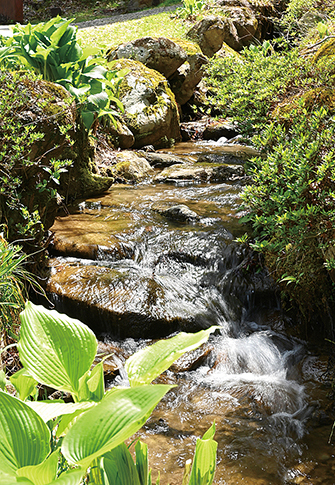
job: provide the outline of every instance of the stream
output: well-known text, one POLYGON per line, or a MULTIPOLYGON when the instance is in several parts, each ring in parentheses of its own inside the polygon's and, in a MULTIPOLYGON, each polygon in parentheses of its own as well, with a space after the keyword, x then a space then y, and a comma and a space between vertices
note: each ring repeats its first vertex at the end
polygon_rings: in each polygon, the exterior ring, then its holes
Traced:
MULTIPOLYGON (((52 229, 55 233, 47 291, 57 310, 79 319, 94 329, 101 342, 101 350, 117 352, 119 362, 154 339, 170 335, 178 331, 197 331, 215 324, 221 327, 204 347, 181 358, 159 381, 177 384, 157 407, 138 436, 149 445, 149 457, 154 480, 160 470, 162 485, 181 485, 185 461, 193 456, 196 441, 215 420, 218 446, 217 470, 214 483, 231 485, 334 484, 335 459, 334 446, 327 443, 333 424, 325 409, 330 402, 327 397, 329 390, 322 382, 327 369, 327 358, 308 348, 307 343, 288 334, 289 323, 281 308, 275 285, 254 254, 234 240, 248 230, 237 221, 242 214, 240 196, 245 186, 242 178, 210 183, 185 179, 172 180, 167 183, 144 183, 136 185, 114 185, 106 195, 78 202, 67 215, 58 217, 52 229), (187 207, 192 213, 180 214, 180 205, 187 207)), ((198 153, 223 153, 219 143, 205 145, 178 144, 172 153, 191 159, 198 153)))

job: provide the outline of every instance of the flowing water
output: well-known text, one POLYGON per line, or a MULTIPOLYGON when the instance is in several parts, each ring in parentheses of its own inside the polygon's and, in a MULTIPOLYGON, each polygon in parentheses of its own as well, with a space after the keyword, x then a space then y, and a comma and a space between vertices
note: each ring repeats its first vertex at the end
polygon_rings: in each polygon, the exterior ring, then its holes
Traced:
POLYGON ((197 437, 201 436, 215 420, 218 446, 218 460, 215 484, 333 484, 335 465, 333 444, 327 444, 332 422, 321 409, 327 401, 327 390, 321 382, 326 369, 326 360, 308 351, 305 342, 287 335, 287 327, 273 283, 254 255, 233 241, 247 230, 237 222, 241 212, 240 194, 244 186, 240 181, 210 184, 180 181, 175 184, 144 184, 136 186, 113 186, 108 195, 83 201, 73 209, 70 216, 59 218, 55 225, 57 243, 54 250, 59 255, 52 260, 49 288, 57 308, 79 318, 94 327, 109 348, 120 347, 127 356, 149 341, 130 337, 145 335, 156 338, 178 330, 196 330, 215 324, 221 327, 205 348, 187 357, 162 376, 161 381, 178 384, 158 406, 139 435, 149 445, 151 466, 155 477, 160 469, 163 485, 181 484, 185 461, 192 457, 197 437), (198 217, 187 222, 171 220, 160 211, 162 202, 169 207, 181 203, 196 212, 198 217))

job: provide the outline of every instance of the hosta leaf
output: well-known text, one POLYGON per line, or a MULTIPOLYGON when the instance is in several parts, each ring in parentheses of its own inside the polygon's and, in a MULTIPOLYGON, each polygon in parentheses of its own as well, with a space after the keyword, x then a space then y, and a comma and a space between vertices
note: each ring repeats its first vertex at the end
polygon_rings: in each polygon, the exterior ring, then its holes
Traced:
POLYGON ((12 485, 16 483, 18 483, 28 485, 34 485, 34 483, 29 480, 29 479, 16 476, 16 475, 11 476, 11 475, 4 476, 0 475, 0 485, 12 485))
POLYGON ((6 377, 6 374, 4 370, 0 370, 0 389, 4 391, 6 389, 6 385, 10 382, 6 377))
POLYGON ((121 443, 120 445, 104 455, 104 470, 108 479, 109 485, 141 485, 139 479, 137 470, 132 457, 125 443, 121 443))
POLYGON ((218 328, 217 326, 213 326, 206 330, 203 330, 193 334, 183 332, 169 339, 159 341, 154 344, 139 351, 126 360, 125 366, 128 376, 129 381, 131 386, 137 386, 151 383, 154 379, 171 366, 173 362, 183 355, 185 352, 193 350, 197 348, 207 340, 210 334, 218 328))
POLYGON ((215 422, 204 435, 202 439, 197 440, 194 460, 188 485, 211 485, 213 481, 216 467, 216 460, 217 442, 213 440, 213 438, 215 431, 215 422))
POLYGON ((90 129, 95 119, 95 112, 89 111, 83 111, 82 109, 81 113, 82 119, 85 127, 88 132, 90 129))
POLYGON ((50 39, 51 43, 57 45, 62 37, 65 33, 69 25, 74 19, 69 19, 71 20, 63 20, 65 21, 59 23, 56 30, 54 31, 50 37, 50 39))
POLYGON ((87 101, 89 103, 91 103, 97 107, 101 109, 104 109, 107 105, 109 101, 109 100, 108 96, 106 92, 103 91, 96 94, 91 94, 93 95, 88 96, 87 101))
POLYGON ((90 65, 85 67, 83 71, 82 75, 90 79, 94 78, 99 79, 104 79, 106 74, 107 70, 106 68, 100 65, 96 64, 97 60, 98 59, 94 59, 94 62, 90 65))
POLYGON ((101 49, 97 47, 89 46, 91 47, 87 47, 83 48, 82 55, 79 61, 84 60, 91 56, 95 56, 101 52, 101 49))
POLYGON ((28 301, 25 309, 21 314, 21 337, 18 345, 20 358, 24 366, 35 379, 44 384, 57 389, 77 394, 78 390, 80 377, 88 371, 96 354, 97 342, 93 332, 85 325, 79 321, 59 313, 54 310, 50 311, 41 306, 37 306, 28 301))
POLYGON ((71 415, 78 412, 84 412, 94 406, 96 404, 93 402, 67 403, 62 402, 64 401, 28 401, 27 403, 42 419, 46 423, 50 420, 56 417, 64 415, 71 415))
POLYGON ((103 365, 103 361, 94 367, 92 371, 87 373, 81 378, 80 382, 79 393, 79 397, 80 401, 87 400, 99 402, 103 397, 105 392, 104 381, 103 365))
POLYGON ((86 467, 96 458, 116 447, 140 429, 148 418, 152 410, 172 386, 157 385, 155 386, 143 386, 136 388, 116 388, 106 394, 101 402, 78 418, 65 437, 62 444, 62 453, 70 464, 78 463, 86 467))
POLYGON ((76 418, 85 412, 88 409, 78 409, 78 410, 70 414, 63 414, 56 430, 56 437, 58 438, 66 434, 71 427, 76 422, 76 418))
POLYGON ((59 477, 48 484, 49 485, 78 485, 83 484, 82 479, 86 473, 86 470, 81 469, 83 468, 77 468, 79 469, 68 471, 60 475, 59 477))
POLYGON ((18 392, 19 393, 19 397, 23 402, 29 396, 36 393, 37 382, 34 378, 30 376, 26 369, 23 368, 14 374, 10 377, 10 381, 18 392))
POLYGON ((138 441, 135 446, 136 460, 136 467, 141 485, 147 485, 148 483, 149 466, 148 463, 148 448, 147 444, 143 443, 140 441, 138 441))
POLYGON ((59 450, 58 450, 53 453, 42 463, 38 465, 32 466, 28 466, 18 469, 17 472, 18 476, 21 477, 27 478, 32 481, 36 485, 47 485, 52 481, 56 479, 57 469, 58 468, 59 450))
POLYGON ((9 472, 25 466, 36 465, 42 462, 46 457, 50 450, 50 431, 39 415, 25 403, 6 393, 0 391, 0 471, 9 472))

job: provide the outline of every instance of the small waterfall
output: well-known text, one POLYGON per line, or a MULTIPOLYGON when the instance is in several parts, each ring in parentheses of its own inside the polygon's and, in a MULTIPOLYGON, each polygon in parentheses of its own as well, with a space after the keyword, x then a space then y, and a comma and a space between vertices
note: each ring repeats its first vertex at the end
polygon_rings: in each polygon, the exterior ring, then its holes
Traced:
MULTIPOLYGON (((218 446, 218 466, 215 483, 225 485, 276 485, 293 484, 301 471, 296 463, 311 462, 309 451, 321 446, 308 442, 308 421, 316 408, 310 397, 320 373, 318 361, 307 355, 302 341, 286 336, 277 292, 273 282, 254 253, 233 241, 247 230, 239 225, 240 199, 243 183, 200 183, 191 185, 185 182, 173 185, 161 184, 132 187, 114 186, 106 196, 82 202, 73 212, 69 235, 62 233, 61 247, 69 247, 68 253, 54 258, 51 263, 50 296, 58 309, 84 321, 111 345, 120 347, 126 356, 147 343, 144 339, 163 337, 178 331, 196 331, 214 324, 221 326, 220 334, 212 337, 205 351, 188 370, 168 370, 162 378, 162 382, 170 382, 178 384, 158 406, 140 434, 149 445, 151 467, 167 475, 166 483, 180 484, 184 462, 192 456, 196 439, 215 421, 218 446), (200 215, 196 222, 171 221, 156 211, 155 204, 163 200, 173 204, 185 204, 200 215)), ((119 382, 126 382, 126 375, 120 371, 119 382)))

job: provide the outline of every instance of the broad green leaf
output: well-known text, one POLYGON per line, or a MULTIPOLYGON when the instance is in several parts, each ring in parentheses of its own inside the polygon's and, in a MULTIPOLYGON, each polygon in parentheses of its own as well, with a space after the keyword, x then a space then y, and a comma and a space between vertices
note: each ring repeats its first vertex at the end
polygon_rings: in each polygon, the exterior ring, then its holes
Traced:
POLYGON ((140 442, 142 441, 137 441, 136 446, 135 444, 136 463, 136 467, 140 483, 140 485, 147 485, 148 483, 149 464, 148 463, 148 448, 147 444, 140 442))
POLYGON ((95 56, 101 52, 101 49, 97 47, 95 47, 89 46, 91 47, 87 47, 83 48, 83 50, 81 58, 80 57, 79 61, 84 60, 91 56, 95 56))
POLYGON ((103 365, 103 361, 95 366, 91 372, 89 379, 87 381, 87 385, 90 392, 90 396, 89 399, 95 401, 101 401, 105 393, 104 378, 103 365))
POLYGON ((207 341, 210 334, 220 327, 213 326, 208 329, 200 331, 194 334, 183 332, 169 339, 159 341, 154 344, 139 351, 126 360, 125 366, 130 384, 132 387, 150 383, 158 376, 172 365, 172 363, 188 351, 194 350, 207 341))
POLYGON ((80 485, 83 483, 82 480, 85 474, 86 474, 86 470, 82 469, 83 468, 78 468, 78 469, 67 471, 68 472, 62 474, 56 479, 49 483, 48 485, 80 485))
POLYGON ((0 390, 0 471, 9 472, 25 466, 36 465, 42 462, 46 457, 50 451, 50 431, 39 415, 25 403, 6 393, 0 390))
POLYGON ((16 483, 18 483, 28 485, 33 485, 35 484, 28 479, 16 476, 17 475, 12 476, 8 475, 7 477, 2 477, 0 474, 0 485, 12 485, 16 483))
POLYGON ((96 404, 93 402, 67 403, 62 402, 64 401, 53 401, 33 401, 25 403, 34 410, 42 419, 46 423, 50 420, 56 417, 64 415, 71 415, 78 412, 84 412, 94 406, 96 404))
POLYGON ((91 103, 97 107, 101 109, 104 109, 107 105, 109 100, 108 96, 106 92, 103 91, 96 94, 91 94, 93 95, 88 96, 87 101, 89 103, 91 103))
MULTIPOLYGON (((67 28, 66 32, 63 35, 59 41, 59 46, 63 46, 70 43, 77 43, 76 40, 77 27, 76 27, 69 25, 67 28)), ((72 22, 75 19, 71 19, 72 22)))
MULTIPOLYGON (((71 427, 76 422, 76 418, 85 412, 88 409, 78 409, 78 410, 70 414, 66 414, 62 416, 56 430, 56 437, 58 438, 65 435, 71 427)), ((96 403, 92 403, 93 405, 96 403)))
POLYGON ((140 429, 148 418, 152 410, 172 386, 157 385, 155 386, 142 386, 138 388, 116 388, 106 394, 101 402, 78 418, 65 437, 62 444, 62 453, 71 465, 78 463, 84 466, 89 466, 93 459, 106 453, 120 444, 140 429))
POLYGON ((5 392, 6 386, 9 382, 10 381, 6 378, 6 374, 4 370, 0 370, 0 389, 5 392))
POLYGON ((33 394, 35 395, 36 391, 37 381, 32 377, 29 374, 25 368, 23 368, 17 372, 10 377, 10 381, 13 385, 19 394, 19 398, 23 401, 26 401, 27 397, 33 394))
POLYGON ((94 367, 92 371, 89 371, 80 379, 78 396, 80 401, 92 401, 99 402, 104 397, 105 392, 103 365, 104 360, 109 356, 106 356, 101 362, 94 367))
POLYGON ((191 473, 189 483, 188 485, 211 485, 213 482, 216 465, 217 442, 212 439, 215 432, 215 422, 202 438, 197 440, 195 454, 191 473))
POLYGON ((137 470, 132 457, 125 443, 122 443, 104 455, 104 470, 110 485, 141 485, 139 479, 137 470))
POLYGON ((69 19, 71 20, 67 20, 60 23, 58 27, 53 33, 50 37, 50 40, 52 44, 59 44, 59 42, 62 37, 65 33, 69 25, 74 19, 69 19))
POLYGON ((85 127, 87 131, 89 131, 95 119, 95 112, 89 111, 83 111, 82 109, 81 113, 82 119, 85 127))
POLYGON ((44 462, 38 465, 32 466, 28 466, 18 469, 17 472, 18 476, 21 477, 27 478, 32 481, 36 485, 47 485, 52 481, 56 479, 57 469, 58 468, 59 450, 57 450, 50 455, 44 462))
MULTIPOLYGON (((68 84, 67 88, 70 93, 78 99, 82 96, 86 94, 90 89, 90 86, 88 85, 81 86, 80 88, 77 88, 73 86, 69 85, 68 84)), ((62 80, 58 82, 61 83, 62 80)))
POLYGON ((202 438, 202 440, 210 440, 214 438, 215 432, 215 422, 213 422, 212 426, 206 431, 202 438))
POLYGON ((25 309, 21 314, 21 337, 18 345, 20 358, 24 366, 35 379, 44 384, 57 389, 73 393, 76 398, 78 391, 80 377, 88 371, 96 354, 97 342, 93 332, 85 325, 78 320, 73 319, 54 310, 50 311, 41 306, 37 306, 28 301, 25 309))
POLYGON ((94 78, 99 79, 104 79, 106 74, 107 70, 106 68, 100 65, 96 64, 97 60, 98 59, 94 59, 94 62, 90 65, 86 67, 83 71, 82 75, 90 79, 94 78))

